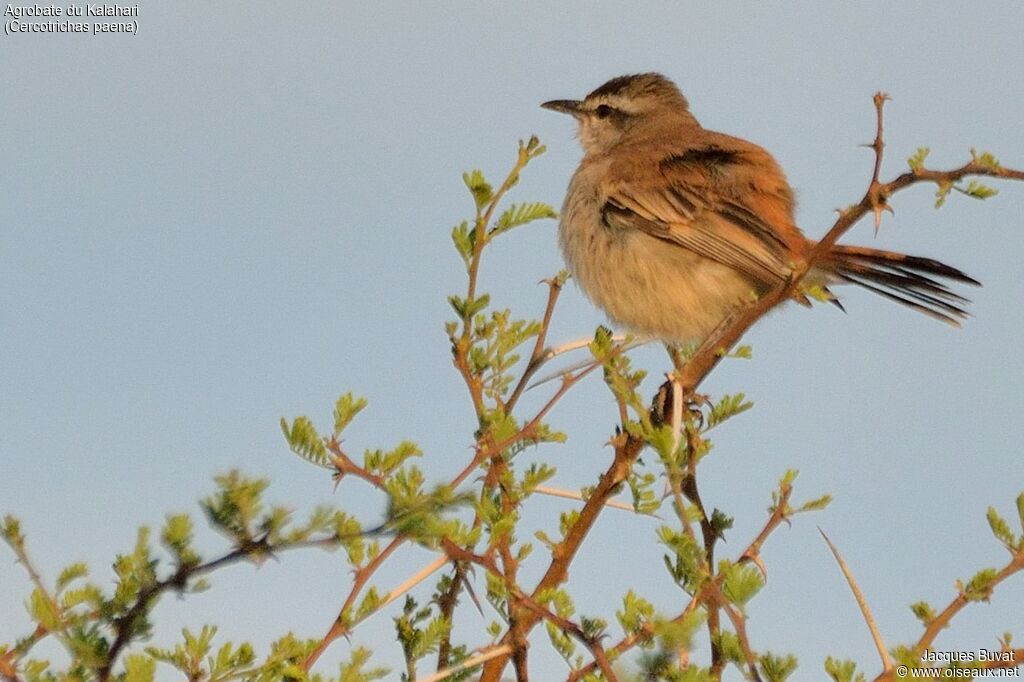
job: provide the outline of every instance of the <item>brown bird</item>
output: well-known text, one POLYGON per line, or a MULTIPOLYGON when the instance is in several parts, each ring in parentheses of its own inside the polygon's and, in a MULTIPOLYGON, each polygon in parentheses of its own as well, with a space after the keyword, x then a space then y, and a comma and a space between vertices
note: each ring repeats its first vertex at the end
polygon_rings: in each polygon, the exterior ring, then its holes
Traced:
MULTIPOLYGON (((584 293, 614 321, 635 332, 675 345, 702 341, 736 309, 787 283, 796 266, 804 263, 815 246, 794 223, 794 195, 781 168, 765 149, 742 139, 702 128, 690 112, 687 101, 673 82, 658 73, 614 77, 581 100, 546 101, 542 107, 574 116, 579 125, 578 136, 585 154, 568 187, 559 228, 559 243, 570 270, 584 293)), ((816 293, 843 308, 827 286, 836 283, 852 283, 958 327, 968 300, 949 289, 943 279, 978 285, 977 281, 957 269, 931 259, 870 248, 836 245, 815 261, 801 284, 802 291, 816 293)))

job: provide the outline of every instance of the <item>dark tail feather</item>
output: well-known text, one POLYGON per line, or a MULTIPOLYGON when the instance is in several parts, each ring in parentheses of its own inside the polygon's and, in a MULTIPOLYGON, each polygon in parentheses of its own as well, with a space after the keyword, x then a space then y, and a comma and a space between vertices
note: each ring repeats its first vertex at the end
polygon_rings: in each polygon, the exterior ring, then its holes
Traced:
POLYGON ((832 250, 826 266, 838 281, 857 284, 871 291, 954 326, 960 327, 960 320, 969 315, 963 307, 969 300, 949 289, 943 279, 979 286, 979 282, 957 269, 931 259, 868 248, 836 245, 832 250))

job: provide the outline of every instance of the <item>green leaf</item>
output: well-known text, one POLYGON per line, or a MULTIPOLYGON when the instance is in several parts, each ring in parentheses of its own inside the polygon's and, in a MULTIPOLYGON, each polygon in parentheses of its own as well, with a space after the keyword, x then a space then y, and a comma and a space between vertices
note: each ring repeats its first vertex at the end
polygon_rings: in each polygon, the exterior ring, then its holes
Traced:
POLYGON ((161 542, 174 556, 180 565, 191 565, 199 563, 200 557, 191 547, 193 536, 193 521, 187 514, 173 514, 167 516, 161 534, 161 542))
POLYGON ((448 296, 448 301, 459 317, 465 320, 470 319, 477 314, 482 311, 490 304, 490 296, 486 293, 473 299, 464 299, 457 295, 452 295, 448 296))
POLYGON ((752 347, 749 345, 743 345, 735 347, 728 357, 743 359, 752 359, 752 347))
POLYGON ((266 480, 249 478, 237 470, 233 470, 215 478, 219 489, 215 494, 204 499, 201 504, 207 516, 212 524, 238 540, 248 542, 252 541, 252 529, 263 509, 262 495, 269 484, 266 480))
POLYGON ((745 656, 743 652, 743 648, 739 638, 734 632, 727 630, 721 630, 718 634, 717 641, 722 657, 727 661, 737 665, 742 665, 745 661, 745 656))
POLYGON ((764 586, 764 579, 758 568, 752 565, 727 563, 723 561, 720 566, 720 573, 724 573, 725 577, 723 585, 723 591, 730 600, 741 607, 747 603, 764 586))
POLYGON ((926 601, 920 601, 911 604, 910 609, 914 614, 922 623, 926 628, 936 616, 934 609, 926 601))
POLYGON ((546 147, 540 144, 539 138, 533 134, 525 144, 520 139, 519 146, 520 150, 526 153, 529 159, 532 159, 538 157, 546 151, 546 147))
POLYGON ((379 608, 383 600, 379 594, 375 586, 371 586, 366 592, 364 596, 356 610, 354 623, 362 620, 379 608))
POLYGON ((992 568, 987 568, 981 570, 972 577, 966 585, 960 586, 965 597, 969 601, 988 601, 994 588, 994 583, 998 573, 996 569, 992 568))
POLYGON ((550 205, 542 202, 530 202, 532 203, 511 204, 501 215, 488 233, 490 239, 514 228, 539 219, 550 218, 557 218, 558 214, 550 205))
POLYGON ((834 682, 864 682, 865 678, 863 674, 856 672, 856 663, 851 660, 843 660, 833 659, 830 655, 826 660, 824 666, 827 673, 834 682))
POLYGON ((919 147, 913 155, 909 158, 907 160, 908 165, 913 172, 918 173, 923 169, 925 160, 930 152, 930 148, 926 147, 919 147))
POLYGON ((463 179, 465 184, 470 191, 478 211, 488 204, 493 197, 493 188, 484 178, 482 171, 478 170, 474 170, 467 173, 463 173, 463 179))
POLYGON ((471 230, 467 221, 464 221, 452 229, 452 240, 458 253, 468 268, 473 255, 476 237, 476 230, 471 230))
POLYGON ((356 398, 349 392, 339 397, 334 408, 334 436, 338 437, 341 433, 351 422, 358 413, 366 407, 368 401, 364 398, 356 398))
POLYGON ((557 472, 556 468, 544 463, 531 463, 524 473, 521 484, 521 488, 525 494, 530 494, 540 485, 551 479, 557 472))
POLYGON ((717 537, 724 538, 724 532, 733 527, 734 519, 717 508, 714 508, 711 515, 710 524, 717 537))
POLYGON ((11 515, 4 515, 2 527, 0 527, 0 533, 6 542, 13 544, 19 544, 24 540, 20 530, 20 521, 15 517, 11 515))
POLYGON ((1023 531, 1024 529, 1024 493, 1021 493, 1016 499, 1016 506, 1018 511, 1019 519, 1023 531))
POLYGON ((409 441, 401 441, 393 450, 386 452, 379 450, 367 450, 364 454, 364 468, 383 477, 387 477, 410 458, 422 456, 422 451, 416 443, 409 441))
POLYGON ((61 594, 62 607, 66 610, 70 610, 80 605, 85 605, 95 610, 102 608, 104 602, 104 598, 100 589, 96 585, 88 584, 82 588, 72 589, 68 589, 61 594))
POLYGON ((707 429, 710 429, 722 423, 730 418, 748 410, 753 407, 753 402, 746 400, 745 394, 741 392, 734 395, 724 395, 721 400, 711 408, 707 418, 707 429))
POLYGON ((1008 523, 1001 517, 993 506, 989 506, 986 514, 987 520, 994 536, 1013 553, 1016 549, 1017 541, 1010 529, 1008 523))
POLYGON ((826 508, 830 504, 834 497, 828 493, 819 497, 803 503, 796 511, 796 513, 821 510, 826 508))
POLYGON ((322 438, 316 430, 309 418, 304 416, 294 418, 291 427, 283 417, 279 423, 292 452, 312 463, 323 466, 329 462, 329 455, 322 438))
POLYGON ((673 580, 687 592, 692 594, 707 577, 707 573, 704 567, 706 558, 703 547, 699 546, 694 538, 682 532, 663 525, 658 528, 657 533, 659 541, 671 551, 672 555, 664 555, 665 566, 673 580))
POLYGON ((390 669, 383 667, 364 669, 372 655, 372 651, 363 647, 357 647, 352 652, 349 661, 341 664, 338 682, 371 682, 375 680, 384 679, 391 673, 390 669))
POLYGON ((123 682, 151 682, 155 679, 156 661, 149 656, 141 654, 134 653, 126 656, 124 661, 125 671, 123 678, 123 682))
POLYGON ((648 443, 658 454, 662 461, 666 463, 675 463, 676 459, 674 447, 677 443, 676 433, 670 424, 664 424, 658 427, 648 429, 645 435, 648 443))
POLYGON ((697 629, 703 621, 704 615, 697 610, 687 615, 681 620, 674 621, 659 619, 654 623, 654 632, 661 647, 668 651, 677 652, 682 648, 690 648, 692 639, 697 629))
POLYGON ((60 631, 60 614, 56 607, 49 597, 36 588, 29 597, 28 610, 32 619, 47 631, 60 631))
POLYGON ((958 191, 970 197, 981 200, 989 198, 998 194, 998 190, 982 183, 976 180, 970 180, 966 187, 955 187, 958 191))
POLYGON ((629 590, 623 597, 623 609, 615 611, 618 621, 626 634, 635 634, 640 632, 646 624, 650 623, 654 614, 654 607, 652 603, 637 595, 633 590, 629 590))
POLYGON ((766 682, 784 682, 796 670, 798 662, 796 657, 792 654, 788 654, 784 656, 776 656, 769 651, 759 657, 759 665, 765 678, 766 682))
POLYGON ((88 574, 88 569, 85 563, 77 562, 65 567, 61 572, 57 579, 56 588, 59 593, 72 582, 77 579, 84 577, 88 574))
POLYGON ((589 345, 590 350, 596 360, 604 360, 608 354, 614 348, 613 334, 610 329, 602 325, 596 328, 594 338, 589 345))
POLYGON ((1001 169, 1001 166, 997 159, 991 153, 987 152, 978 153, 974 148, 971 148, 970 153, 974 162, 990 170, 997 171, 1001 169))

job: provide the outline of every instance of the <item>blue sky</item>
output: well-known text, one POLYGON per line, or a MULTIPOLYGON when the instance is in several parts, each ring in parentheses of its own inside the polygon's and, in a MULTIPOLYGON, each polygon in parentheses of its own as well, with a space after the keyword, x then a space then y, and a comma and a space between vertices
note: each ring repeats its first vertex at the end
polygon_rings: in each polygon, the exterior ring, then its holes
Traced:
MULTIPOLYGON (((473 211, 460 172, 479 167, 496 180, 512 163, 517 139, 537 133, 550 149, 526 173, 512 199, 559 203, 579 153, 569 121, 537 107, 545 99, 578 97, 616 74, 657 69, 677 81, 703 125, 753 140, 773 152, 799 194, 799 222, 810 236, 824 234, 837 208, 858 200, 870 175, 874 91, 888 91, 886 177, 901 171, 917 146, 931 146, 934 167, 957 166, 974 146, 1023 167, 1024 7, 1015 2, 963 3, 560 3, 343 3, 141 2, 136 36, 7 35, 0 39, 2 108, 0 216, 0 512, 21 516, 35 557, 51 579, 64 563, 84 559, 106 581, 113 555, 132 546, 137 524, 158 525, 167 511, 193 511, 216 474, 235 467, 273 479, 269 498, 302 510, 333 501, 374 520, 383 503, 357 484, 332 494, 329 478, 287 453, 277 419, 304 413, 326 425, 334 399, 349 389, 371 401, 347 436, 352 451, 415 439, 427 452, 423 465, 439 481, 464 464, 475 424, 445 344, 446 295, 463 286, 449 230, 473 211)), ((757 406, 722 430, 704 470, 704 499, 737 517, 724 551, 738 553, 763 523, 772 485, 787 468, 800 468, 796 500, 834 493, 832 508, 779 530, 765 550, 769 584, 748 610, 754 645, 800 655, 799 681, 819 679, 825 654, 856 658, 869 673, 878 663, 853 599, 814 526, 821 525, 845 554, 890 645, 915 639, 920 630, 906 605, 923 598, 942 606, 953 596, 953 581, 1005 560, 983 517, 991 503, 1009 517, 1024 482, 1019 443, 1024 240, 1020 232, 1024 187, 1001 183, 999 197, 983 203, 956 196, 937 212, 928 186, 898 195, 877 239, 866 222, 845 240, 944 259, 981 280, 965 329, 955 331, 863 292, 846 291, 847 316, 827 307, 778 310, 748 335, 755 359, 724 365, 704 387, 713 394, 744 390, 757 406)), ((158 642, 168 643, 182 627, 219 622, 223 637, 266 643, 283 632, 319 636, 337 613, 349 577, 339 555, 306 555, 261 567, 237 566, 214 578, 214 590, 183 602, 170 598, 158 608, 158 642)), ((671 612, 681 603, 662 572, 651 521, 608 512, 583 549, 570 590, 585 613, 612 617, 619 595, 632 585, 671 612)), ((558 486, 590 484, 607 461, 615 410, 597 378, 577 388, 551 416, 570 435, 568 444, 527 453, 559 466, 558 486)), ((535 283, 561 268, 552 221, 532 225, 497 243, 483 271, 484 289, 521 315, 540 314, 544 291, 535 283)), ((1001 587, 991 605, 972 605, 937 642, 944 649, 996 648, 995 636, 1010 629, 1021 639, 1024 579, 1001 587)), ((30 588, 19 566, 0 560, 0 641, 29 631, 22 603, 30 588)), ((571 286, 563 297, 552 333, 555 342, 587 336, 604 318, 571 286)), ((553 530, 566 502, 539 498, 526 515, 532 527, 553 530)), ((381 577, 382 588, 397 583, 430 558, 412 551, 381 577)), ((387 615, 366 623, 355 643, 390 639, 387 615)), ((663 352, 646 348, 635 355, 656 377, 668 367, 663 352)), ((563 677, 545 640, 537 639, 534 655, 563 677)))

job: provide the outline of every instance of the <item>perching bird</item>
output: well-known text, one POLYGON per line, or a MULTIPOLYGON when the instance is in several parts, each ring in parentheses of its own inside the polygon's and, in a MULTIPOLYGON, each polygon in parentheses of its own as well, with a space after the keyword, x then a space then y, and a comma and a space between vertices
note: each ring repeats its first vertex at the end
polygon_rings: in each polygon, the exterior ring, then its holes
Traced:
MULTIPOLYGON (((674 346, 702 341, 737 309, 787 283, 795 265, 804 262, 815 246, 794 223, 794 195, 781 168, 767 151, 748 141, 702 128, 688 109, 688 103, 673 82, 657 73, 615 77, 580 100, 545 101, 542 107, 574 116, 585 154, 570 183, 561 216, 558 239, 569 268, 584 293, 616 323, 674 346)), ((851 282, 958 327, 966 299, 950 290, 939 278, 978 285, 977 281, 957 269, 931 259, 869 248, 836 245, 815 262, 801 284, 804 292, 814 287, 839 306, 827 285, 851 282)))

